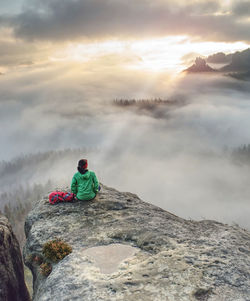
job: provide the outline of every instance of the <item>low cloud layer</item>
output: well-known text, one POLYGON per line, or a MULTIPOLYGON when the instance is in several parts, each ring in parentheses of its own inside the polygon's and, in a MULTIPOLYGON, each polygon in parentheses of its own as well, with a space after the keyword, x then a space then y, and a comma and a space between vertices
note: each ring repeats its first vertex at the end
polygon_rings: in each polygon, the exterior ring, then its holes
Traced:
MULTIPOLYGON (((135 192, 144 199, 186 218, 211 218, 231 223, 236 222, 249 228, 249 166, 235 164, 225 150, 249 143, 250 139, 249 131, 250 125, 249 115, 250 109, 249 97, 250 93, 249 82, 237 81, 228 77, 215 75, 207 76, 196 75, 182 76, 173 80, 169 74, 146 72, 124 69, 122 65, 108 63, 103 65, 104 58, 99 57, 101 64, 89 62, 80 64, 66 63, 37 65, 31 68, 25 67, 14 70, 1 77, 0 119, 1 133, 1 159, 9 160, 13 157, 29 153, 54 149, 75 148, 84 146, 97 148, 99 151, 89 154, 90 168, 95 170, 103 183, 124 191, 135 192), (114 106, 112 100, 118 98, 131 99, 154 98, 158 97, 165 99, 182 99, 180 105, 172 107, 163 106, 160 119, 157 110, 148 111, 114 106)), ((77 158, 63 158, 59 163, 52 160, 50 165, 39 166, 38 172, 27 172, 27 181, 37 181, 55 178, 69 181, 76 167, 77 158)))

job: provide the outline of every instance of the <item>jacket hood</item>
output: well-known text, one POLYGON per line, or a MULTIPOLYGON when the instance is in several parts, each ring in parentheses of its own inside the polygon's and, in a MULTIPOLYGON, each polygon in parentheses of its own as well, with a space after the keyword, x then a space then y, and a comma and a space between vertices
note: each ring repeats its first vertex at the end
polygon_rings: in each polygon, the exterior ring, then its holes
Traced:
POLYGON ((81 178, 86 179, 88 179, 90 176, 90 171, 89 170, 87 171, 83 174, 82 174, 79 172, 78 172, 81 178))

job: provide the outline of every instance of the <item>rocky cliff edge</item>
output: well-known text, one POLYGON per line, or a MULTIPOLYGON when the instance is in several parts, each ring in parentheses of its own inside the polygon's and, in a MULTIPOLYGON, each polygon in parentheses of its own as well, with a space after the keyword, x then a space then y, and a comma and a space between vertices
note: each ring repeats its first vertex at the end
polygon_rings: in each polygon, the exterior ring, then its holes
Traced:
POLYGON ((0 301, 29 301, 30 297, 24 280, 24 272, 21 252, 20 249, 19 244, 14 234, 11 226, 6 217, 0 214, 0 301))
POLYGON ((208 300, 245 301, 250 300, 250 232, 235 226, 230 226, 213 221, 206 220, 198 222, 185 220, 141 200, 135 194, 120 192, 114 189, 102 186, 102 191, 94 201, 69 203, 62 203, 55 205, 50 205, 47 197, 36 202, 26 221, 25 227, 27 242, 24 251, 25 262, 32 271, 34 279, 34 301, 80 300, 89 301, 99 300, 156 301, 208 300), (61 238, 72 246, 73 252, 58 263, 54 265, 51 273, 47 278, 41 275, 39 266, 31 260, 32 255, 42 255, 42 244, 56 237, 61 238))

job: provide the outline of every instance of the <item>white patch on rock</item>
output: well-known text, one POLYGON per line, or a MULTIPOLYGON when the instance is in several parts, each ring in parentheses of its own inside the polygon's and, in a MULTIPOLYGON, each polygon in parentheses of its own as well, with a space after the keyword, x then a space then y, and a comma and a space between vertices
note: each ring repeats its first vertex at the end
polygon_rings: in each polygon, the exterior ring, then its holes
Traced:
POLYGON ((106 245, 89 248, 82 251, 82 255, 89 257, 94 263, 95 266, 99 268, 101 273, 107 274, 111 274, 117 271, 120 264, 126 259, 133 256, 135 253, 139 251, 139 249, 128 245, 120 244, 109 244, 111 245, 106 245))

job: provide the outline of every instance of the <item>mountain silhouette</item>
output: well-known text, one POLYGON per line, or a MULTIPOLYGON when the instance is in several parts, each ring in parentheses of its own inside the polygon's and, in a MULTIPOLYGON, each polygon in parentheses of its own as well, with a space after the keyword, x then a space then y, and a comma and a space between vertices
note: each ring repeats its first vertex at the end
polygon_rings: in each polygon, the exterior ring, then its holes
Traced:
POLYGON ((190 67, 184 70, 183 72, 193 73, 208 72, 215 72, 218 71, 214 69, 209 66, 206 62, 206 60, 200 57, 197 57, 194 64, 190 67))

